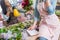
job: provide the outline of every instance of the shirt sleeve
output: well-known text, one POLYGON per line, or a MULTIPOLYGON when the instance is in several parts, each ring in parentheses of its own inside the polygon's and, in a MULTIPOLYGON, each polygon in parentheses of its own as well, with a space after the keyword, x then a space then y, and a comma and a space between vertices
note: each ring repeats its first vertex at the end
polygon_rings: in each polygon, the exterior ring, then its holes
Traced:
POLYGON ((2 13, 4 21, 6 21, 10 18, 9 17, 3 14, 2 13))
POLYGON ((51 5, 47 7, 47 10, 49 14, 53 14, 55 11, 57 0, 51 0, 51 5))
POLYGON ((39 21, 40 17, 40 15, 37 9, 35 9, 34 12, 34 19, 35 21, 39 21))

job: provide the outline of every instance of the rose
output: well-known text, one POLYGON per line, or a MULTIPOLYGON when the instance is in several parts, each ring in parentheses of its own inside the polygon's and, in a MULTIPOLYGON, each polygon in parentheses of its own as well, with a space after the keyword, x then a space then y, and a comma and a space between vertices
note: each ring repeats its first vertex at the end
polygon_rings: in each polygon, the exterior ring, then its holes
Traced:
POLYGON ((32 6, 33 2, 32 0, 23 0, 22 3, 22 5, 23 9, 27 11, 31 9, 31 4, 32 6))
POLYGON ((22 2, 23 9, 25 6, 25 2, 22 2))
POLYGON ((23 3, 22 4, 23 8, 27 6, 29 4, 29 0, 25 0, 21 2, 23 3))

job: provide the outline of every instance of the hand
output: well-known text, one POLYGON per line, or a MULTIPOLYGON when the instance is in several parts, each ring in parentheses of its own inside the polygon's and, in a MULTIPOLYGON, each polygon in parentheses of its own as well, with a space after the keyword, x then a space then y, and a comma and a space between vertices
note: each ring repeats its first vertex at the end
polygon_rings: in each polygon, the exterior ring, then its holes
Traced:
POLYGON ((10 11, 7 11, 6 16, 10 17, 8 16, 10 16, 10 11))
POLYGON ((28 28, 28 30, 32 30, 36 28, 38 26, 36 25, 32 25, 32 26, 28 28))
POLYGON ((28 30, 32 30, 36 28, 37 27, 36 23, 37 25, 37 21, 34 21, 33 25, 30 25, 32 26, 28 28, 28 30))
POLYGON ((13 11, 12 7, 8 7, 8 11, 13 12, 13 11))

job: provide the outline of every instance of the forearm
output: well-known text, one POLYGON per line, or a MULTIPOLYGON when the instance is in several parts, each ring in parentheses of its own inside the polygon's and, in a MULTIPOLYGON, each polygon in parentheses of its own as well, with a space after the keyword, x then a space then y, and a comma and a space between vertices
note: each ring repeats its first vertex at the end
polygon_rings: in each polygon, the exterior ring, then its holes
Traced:
POLYGON ((6 16, 9 17, 10 16, 10 12, 7 12, 6 16))
POLYGON ((37 21, 34 21, 33 25, 36 26, 37 25, 37 21))
POLYGON ((5 15, 9 17, 11 12, 13 12, 13 11, 12 7, 8 7, 7 10, 7 14, 5 15))

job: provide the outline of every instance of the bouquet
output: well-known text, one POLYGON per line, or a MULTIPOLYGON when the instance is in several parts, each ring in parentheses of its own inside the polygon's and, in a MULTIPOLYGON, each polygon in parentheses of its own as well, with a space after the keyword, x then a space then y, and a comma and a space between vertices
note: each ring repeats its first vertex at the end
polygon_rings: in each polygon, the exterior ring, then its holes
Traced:
POLYGON ((22 40, 22 31, 23 31, 25 27, 30 26, 32 24, 29 20, 29 23, 28 21, 26 22, 22 22, 12 25, 11 25, 8 27, 0 28, 0 35, 4 35, 3 36, 2 38, 4 39, 1 39, 0 37, 0 40, 1 40, 5 39, 4 40, 6 39, 11 40, 22 40))
POLYGON ((10 40, 23 40, 21 39, 22 37, 22 33, 21 35, 22 30, 24 27, 25 26, 21 23, 17 23, 19 24, 10 25, 9 27, 0 28, 0 35, 4 37, 0 38, 0 40, 4 40, 2 39, 7 40, 5 39, 10 40))

